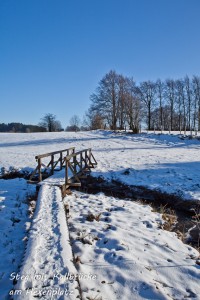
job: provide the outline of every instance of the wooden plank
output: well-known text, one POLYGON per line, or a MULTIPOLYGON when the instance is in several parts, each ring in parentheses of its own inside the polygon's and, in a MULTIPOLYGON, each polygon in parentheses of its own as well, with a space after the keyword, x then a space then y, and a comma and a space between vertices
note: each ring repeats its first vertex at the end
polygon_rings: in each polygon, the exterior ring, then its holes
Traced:
POLYGON ((94 157, 93 153, 91 151, 91 155, 94 161, 93 165, 94 164, 97 165, 97 162, 95 158, 94 157))
POLYGON ((54 173, 54 156, 52 153, 51 158, 51 175, 55 174, 54 173))
POLYGON ((47 165, 47 166, 43 163, 41 163, 41 168, 43 166, 45 170, 47 169, 51 169, 50 166, 50 164, 47 165))
POLYGON ((60 161, 60 158, 57 158, 59 159, 55 161, 55 157, 54 159, 54 163, 53 167, 55 171, 55 168, 60 161))
POLYGON ((88 151, 92 148, 87 148, 89 149, 80 150, 82 151, 75 152, 70 155, 66 156, 67 159, 71 159, 71 158, 80 154, 81 153, 86 152, 84 151, 88 151))
POLYGON ((81 186, 81 182, 69 182, 68 185, 71 186, 76 187, 80 187, 81 186))
POLYGON ((76 161, 76 163, 79 167, 81 171, 82 169, 82 165, 81 167, 80 161, 79 163, 77 159, 76 161))
POLYGON ((93 168, 94 168, 94 166, 92 162, 91 163, 90 155, 89 157, 86 153, 86 156, 89 162, 89 166, 93 168))
POLYGON ((76 157, 78 156, 73 156, 73 161, 74 167, 74 171, 76 174, 76 157))
POLYGON ((84 169, 87 168, 91 169, 90 168, 90 167, 87 162, 86 158, 82 157, 82 159, 85 163, 85 165, 84 169))
POLYGON ((40 155, 35 156, 36 159, 47 157, 53 155, 58 154, 62 152, 66 152, 72 150, 73 154, 74 153, 75 147, 71 147, 71 148, 66 149, 53 152, 47 153, 40 155))
POLYGON ((27 183, 33 184, 37 184, 39 182, 37 181, 31 180, 27 180, 27 183))
POLYGON ((38 169, 39 179, 38 177, 39 182, 42 181, 42 177, 41 166, 41 158, 39 158, 38 161, 38 169))
POLYGON ((70 161, 66 160, 65 171, 65 185, 69 184, 68 183, 68 169, 69 165, 68 167, 69 162, 70 161))
POLYGON ((60 160, 59 158, 60 162, 60 170, 62 170, 62 165, 63 167, 62 160, 63 162, 62 151, 60 154, 60 160))

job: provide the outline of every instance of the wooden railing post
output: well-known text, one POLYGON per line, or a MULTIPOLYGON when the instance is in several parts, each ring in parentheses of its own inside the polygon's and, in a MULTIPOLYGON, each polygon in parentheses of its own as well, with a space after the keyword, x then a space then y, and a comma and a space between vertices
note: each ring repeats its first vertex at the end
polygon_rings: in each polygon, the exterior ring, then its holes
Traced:
POLYGON ((75 173, 77 173, 76 164, 76 156, 73 157, 73 161, 74 169, 75 173))
POLYGON ((62 170, 62 161, 63 159, 62 152, 60 152, 60 170, 62 170))
POLYGON ((89 163, 91 166, 91 147, 89 150, 89 163))
POLYGON ((81 173, 83 169, 83 160, 82 153, 81 151, 80 155, 81 169, 81 173))
POLYGON ((38 179, 40 183, 42 181, 42 177, 41 166, 41 158, 39 158, 38 161, 38 179))
POLYGON ((87 158, 87 150, 85 150, 85 167, 87 168, 88 167, 87 158))
POLYGON ((68 184, 68 160, 69 159, 65 158, 65 186, 69 185, 68 184))
POLYGON ((54 173, 54 155, 51 155, 51 175, 55 174, 54 173))

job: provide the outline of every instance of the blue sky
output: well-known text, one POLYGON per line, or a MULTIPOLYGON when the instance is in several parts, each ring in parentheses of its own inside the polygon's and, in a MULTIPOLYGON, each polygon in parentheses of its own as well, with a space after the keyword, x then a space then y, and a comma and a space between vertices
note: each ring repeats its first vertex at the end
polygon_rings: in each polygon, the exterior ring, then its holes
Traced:
POLYGON ((171 78, 181 78, 187 75, 199 75, 200 65, 200 40, 199 36, 200 24, 200 0, 195 0, 0 0, 0 123, 19 122, 30 124, 37 124, 45 113, 54 113, 64 128, 69 124, 70 117, 75 114, 81 117, 89 107, 90 103, 89 97, 94 91, 102 77, 112 69, 118 73, 133 77, 138 83, 144 80, 151 80, 171 78))

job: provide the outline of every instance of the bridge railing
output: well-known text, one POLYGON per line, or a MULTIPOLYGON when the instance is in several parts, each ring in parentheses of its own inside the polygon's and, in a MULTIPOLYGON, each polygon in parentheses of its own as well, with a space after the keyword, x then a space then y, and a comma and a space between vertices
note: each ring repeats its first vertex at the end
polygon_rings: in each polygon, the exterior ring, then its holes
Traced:
POLYGON ((33 178, 37 176, 38 180, 36 181, 38 182, 42 181, 44 176, 45 177, 48 173, 48 175, 53 175, 55 171, 62 170, 62 169, 65 165, 65 161, 66 156, 70 155, 74 153, 75 153, 75 147, 72 147, 67 149, 56 151, 35 156, 35 158, 37 162, 37 166, 30 176, 29 181, 30 183, 33 179, 33 178))
POLYGON ((96 164, 97 166, 97 162, 92 153, 91 148, 87 149, 85 149, 78 152, 73 153, 65 157, 65 185, 66 187, 73 186, 80 186, 81 184, 80 179, 83 175, 84 177, 85 172, 90 171, 90 169, 95 167, 96 164))

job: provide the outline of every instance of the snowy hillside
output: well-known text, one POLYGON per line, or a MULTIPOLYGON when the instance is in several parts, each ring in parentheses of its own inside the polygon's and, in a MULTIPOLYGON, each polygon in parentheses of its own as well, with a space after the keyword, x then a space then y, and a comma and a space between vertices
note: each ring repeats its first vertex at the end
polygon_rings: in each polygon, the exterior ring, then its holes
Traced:
POLYGON ((182 196, 186 199, 200 199, 200 161, 199 157, 200 141, 196 139, 180 139, 178 135, 158 134, 123 135, 114 133, 107 131, 98 131, 94 132, 86 132, 68 133, 64 132, 58 133, 9 134, 0 134, 0 168, 4 167, 8 170, 11 166, 24 170, 36 168, 35 155, 67 148, 73 146, 78 150, 91 147, 98 162, 98 167, 93 171, 93 176, 103 175, 106 178, 114 178, 128 184, 146 186, 152 189, 159 189, 171 193, 176 193, 182 196), (124 175, 124 172, 129 168, 129 175, 124 175))
MULTIPOLYGON (((200 263, 198 251, 182 242, 175 233, 164 230, 162 215, 152 211, 150 206, 131 201, 108 197, 103 194, 91 195, 75 191, 62 200, 60 190, 47 184, 40 189, 34 218, 31 218, 27 198, 34 194, 35 186, 29 184, 23 179, 16 178, 9 180, 0 179, 0 299, 7 299, 76 299, 80 297, 85 300, 152 299, 156 300, 169 299, 200 299, 200 263)), ((199 157, 200 141, 196 139, 183 139, 179 135, 153 134, 126 135, 107 131, 94 131, 90 132, 66 133, 0 134, 0 168, 3 174, 13 167, 22 171, 32 171, 36 166, 35 155, 67 148, 74 146, 79 150, 91 147, 98 164, 92 172, 92 176, 102 176, 107 179, 116 179, 129 185, 137 185, 177 194, 187 200, 195 199, 200 201, 200 161, 199 157)))

